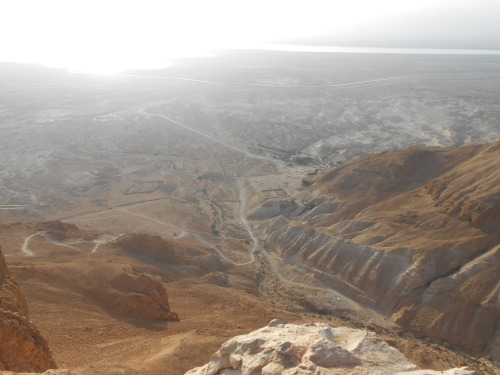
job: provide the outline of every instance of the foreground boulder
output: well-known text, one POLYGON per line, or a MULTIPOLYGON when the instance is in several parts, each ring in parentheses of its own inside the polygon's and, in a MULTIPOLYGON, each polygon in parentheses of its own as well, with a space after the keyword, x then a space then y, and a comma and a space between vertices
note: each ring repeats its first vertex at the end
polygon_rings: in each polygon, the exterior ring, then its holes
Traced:
POLYGON ((479 374, 468 368, 453 369, 446 371, 421 370, 415 365, 411 363, 397 350, 389 345, 375 334, 367 331, 342 327, 334 328, 324 323, 310 323, 303 325, 296 325, 274 320, 268 326, 245 335, 235 337, 222 345, 208 364, 189 371, 186 375, 314 375, 344 374, 363 375, 375 374, 386 375, 402 374, 406 375, 433 374, 477 375, 479 374))
POLYGON ((0 370, 21 371, 28 371, 39 372, 56 367, 50 351, 47 342, 34 325, 29 319, 27 305, 25 300, 18 285, 7 268, 5 262, 3 255, 0 250, 0 370))

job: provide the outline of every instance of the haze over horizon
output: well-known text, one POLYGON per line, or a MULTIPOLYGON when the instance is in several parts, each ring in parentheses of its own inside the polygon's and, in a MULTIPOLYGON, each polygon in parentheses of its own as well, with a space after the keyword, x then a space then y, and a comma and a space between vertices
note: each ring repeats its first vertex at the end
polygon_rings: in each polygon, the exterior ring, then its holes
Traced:
POLYGON ((383 0, 376 3, 365 0, 353 1, 347 4, 339 1, 314 0, 309 2, 275 0, 271 2, 260 0, 251 3, 222 0, 207 2, 195 0, 181 2, 152 0, 139 2, 135 1, 73 1, 51 0, 43 2, 21 0, 4 5, 0 19, 0 31, 3 37, 0 61, 28 62, 60 67, 99 72, 108 72, 137 68, 158 68, 168 65, 168 59, 204 55, 216 49, 258 48, 261 43, 276 43, 339 46, 417 48, 500 49, 500 5, 492 0, 473 1, 468 0, 408 1, 383 0))

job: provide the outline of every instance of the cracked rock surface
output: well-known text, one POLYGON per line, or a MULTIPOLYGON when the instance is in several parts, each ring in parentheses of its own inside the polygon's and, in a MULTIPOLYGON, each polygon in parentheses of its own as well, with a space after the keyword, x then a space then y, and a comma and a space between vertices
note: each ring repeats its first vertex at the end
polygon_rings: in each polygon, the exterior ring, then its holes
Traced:
POLYGON ((417 366, 411 363, 397 350, 389 345, 374 333, 363 330, 342 327, 334 328, 325 323, 308 323, 304 325, 289 324, 279 320, 273 320, 268 326, 245 335, 237 336, 224 343, 207 364, 189 371, 185 375, 279 375, 316 375, 357 374, 361 375, 376 374, 384 375, 403 374, 443 374, 472 375, 477 373, 467 368, 458 368, 445 371, 420 370, 417 366))

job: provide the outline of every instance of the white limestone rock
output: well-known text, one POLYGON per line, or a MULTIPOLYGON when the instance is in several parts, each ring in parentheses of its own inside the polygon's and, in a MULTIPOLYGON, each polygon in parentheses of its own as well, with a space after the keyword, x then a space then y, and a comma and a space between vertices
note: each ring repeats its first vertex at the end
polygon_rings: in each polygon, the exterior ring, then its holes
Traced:
POLYGON ((288 324, 274 319, 268 326, 245 335, 234 337, 222 345, 208 364, 189 371, 186 375, 338 375, 346 374, 357 375, 407 375, 440 374, 473 375, 478 373, 466 368, 454 369, 443 372, 428 370, 423 371, 409 361, 397 350, 389 345, 375 334, 367 331, 342 327, 334 328, 325 323, 310 323, 303 325, 288 324))

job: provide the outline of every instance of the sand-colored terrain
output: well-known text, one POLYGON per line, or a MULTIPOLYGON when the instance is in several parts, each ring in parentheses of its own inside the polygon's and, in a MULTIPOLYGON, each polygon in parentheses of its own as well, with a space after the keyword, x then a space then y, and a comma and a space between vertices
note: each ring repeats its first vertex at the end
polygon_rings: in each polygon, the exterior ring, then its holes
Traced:
MULTIPOLYGON (((295 322, 322 321, 337 326, 361 327, 361 323, 353 321, 349 317, 312 314, 300 299, 280 295, 283 289, 266 289, 267 297, 275 296, 275 301, 285 298, 287 307, 264 301, 259 295, 259 277, 254 266, 235 266, 224 264, 208 252, 193 254, 188 239, 171 240, 147 236, 129 237, 102 245, 96 252, 79 251, 65 246, 78 247, 82 243, 103 235, 97 232, 84 232, 74 227, 52 222, 39 224, 17 224, 2 228, 12 241, 2 238, 8 252, 30 234, 44 229, 52 235, 39 238, 28 245, 33 254, 8 254, 7 259, 14 276, 18 279, 30 310, 30 317, 47 341, 59 368, 68 368, 75 374, 164 374, 181 374, 208 361, 210 357, 224 341, 264 326, 271 320, 277 318, 295 322), (160 280, 168 296, 168 307, 178 315, 174 317, 146 315, 129 302, 127 311, 122 308, 123 293, 134 293, 153 300, 156 294, 150 286, 152 280, 160 280), (141 290, 137 290, 136 275, 142 275, 141 290), (157 248, 167 250, 159 257, 157 248), (51 242, 57 237, 57 245, 51 242)), ((439 346, 426 343, 401 333, 372 326, 391 344, 401 351, 417 365, 439 370, 467 365, 492 373, 488 363, 459 355, 439 346)))
POLYGON ((183 61, 167 70, 109 77, 80 75, 41 67, 0 65, 0 130, 0 243, 7 262, 26 299, 32 321, 51 348, 56 364, 77 374, 181 374, 206 362, 226 340, 262 327, 275 317, 298 323, 317 321, 374 331, 419 367, 440 370, 470 365, 482 374, 494 374, 498 365, 499 145, 500 132, 498 99, 500 63, 495 57, 426 58, 394 56, 317 55, 243 51, 208 59, 183 61))

